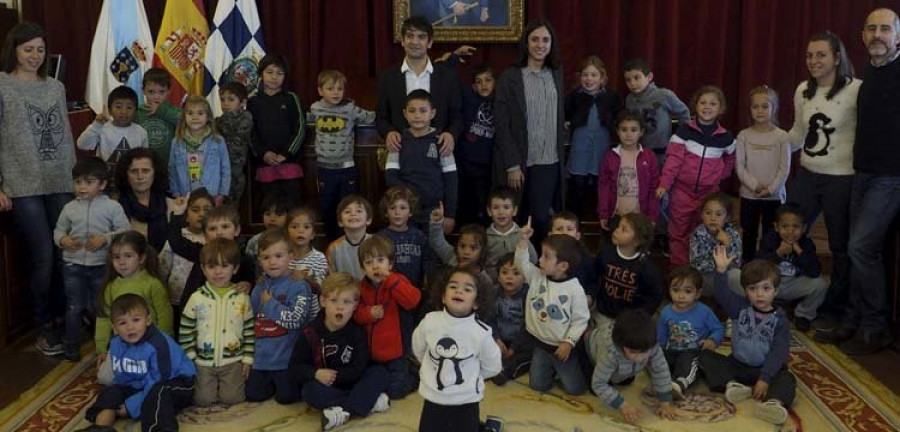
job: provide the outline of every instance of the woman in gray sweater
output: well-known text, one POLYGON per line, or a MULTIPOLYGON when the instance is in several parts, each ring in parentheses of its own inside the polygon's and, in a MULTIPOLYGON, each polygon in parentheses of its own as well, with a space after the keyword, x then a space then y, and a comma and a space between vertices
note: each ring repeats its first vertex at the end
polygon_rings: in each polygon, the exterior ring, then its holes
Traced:
POLYGON ((46 356, 63 353, 59 337, 52 329, 54 318, 62 316, 63 293, 61 289, 60 260, 52 239, 53 229, 63 206, 72 198, 73 185, 71 170, 75 162, 73 139, 68 119, 64 86, 60 82, 47 76, 48 65, 46 40, 43 29, 36 24, 24 22, 17 25, 7 34, 0 55, 0 173, 0 211, 10 211, 30 268, 28 289, 30 293, 37 324, 40 330, 36 345, 46 356))

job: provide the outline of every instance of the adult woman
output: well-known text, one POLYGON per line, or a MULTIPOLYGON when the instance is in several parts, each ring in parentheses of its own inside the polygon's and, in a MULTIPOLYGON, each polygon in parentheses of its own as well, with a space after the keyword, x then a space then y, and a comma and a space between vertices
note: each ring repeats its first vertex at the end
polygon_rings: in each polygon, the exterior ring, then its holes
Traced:
POLYGON ((810 38, 806 54, 806 63, 811 77, 798 85, 794 95, 795 121, 790 133, 794 149, 802 147, 799 171, 789 186, 787 200, 799 204, 807 216, 807 225, 811 225, 820 213, 824 214, 833 266, 828 297, 820 309, 820 317, 812 324, 817 328, 832 328, 836 323, 836 307, 847 303, 849 263, 848 248, 850 221, 849 207, 853 174, 853 150, 857 117, 857 96, 861 82, 853 77, 854 73, 843 44, 837 36, 829 32, 814 35, 810 38))
POLYGON ((555 30, 547 20, 535 20, 528 24, 519 45, 519 58, 516 64, 504 72, 498 79, 494 109, 495 133, 494 184, 505 184, 520 192, 523 198, 520 215, 523 221, 530 216, 535 232, 534 241, 537 245, 548 231, 551 205, 558 207, 564 196, 563 170, 564 116, 563 69, 558 53, 555 30))
POLYGON ((132 224, 132 228, 146 236, 150 245, 159 252, 165 243, 168 233, 168 217, 169 211, 172 206, 172 200, 167 198, 165 194, 168 183, 164 164, 159 163, 152 150, 145 148, 137 148, 127 151, 118 162, 116 169, 115 185, 120 192, 119 201, 132 224))
POLYGON ((64 87, 61 83, 47 76, 46 40, 42 28, 32 23, 20 23, 7 33, 0 57, 3 66, 0 75, 0 153, 0 211, 11 211, 14 224, 31 265, 28 284, 37 323, 40 331, 36 345, 44 354, 53 355, 63 352, 58 335, 51 329, 54 319, 62 315, 63 292, 59 289, 60 275, 60 260, 53 242, 52 232, 62 208, 72 197, 73 185, 71 170, 75 162, 73 138, 68 120, 64 87))

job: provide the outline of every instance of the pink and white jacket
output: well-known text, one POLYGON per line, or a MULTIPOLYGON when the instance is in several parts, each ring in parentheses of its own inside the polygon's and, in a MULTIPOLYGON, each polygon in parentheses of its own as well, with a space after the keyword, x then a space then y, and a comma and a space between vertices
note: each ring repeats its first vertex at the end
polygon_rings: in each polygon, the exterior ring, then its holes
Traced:
POLYGON ((668 190, 675 184, 683 188, 688 188, 695 193, 712 190, 717 190, 720 182, 730 176, 735 164, 736 141, 733 134, 717 123, 716 128, 711 136, 704 135, 695 119, 680 126, 671 139, 666 152, 666 162, 663 168, 660 182, 660 186, 668 190))

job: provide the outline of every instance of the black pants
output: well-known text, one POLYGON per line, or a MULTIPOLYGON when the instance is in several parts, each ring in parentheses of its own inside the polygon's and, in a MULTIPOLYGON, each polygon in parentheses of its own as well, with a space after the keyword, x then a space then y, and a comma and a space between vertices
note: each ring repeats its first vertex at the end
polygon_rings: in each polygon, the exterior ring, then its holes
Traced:
MULTIPOLYGON (((761 369, 744 364, 731 356, 726 356, 709 350, 705 350, 700 353, 699 361, 700 367, 704 374, 707 383, 711 391, 718 392, 724 392, 728 382, 733 380, 752 387, 759 378, 761 369)), ((796 379, 785 365, 771 380, 764 400, 775 399, 782 403, 785 407, 790 407, 794 399, 796 390, 796 379)))
POLYGON ((530 216, 534 233, 531 240, 540 253, 540 244, 548 233, 550 226, 550 215, 555 199, 555 194, 559 192, 559 163, 544 165, 534 165, 526 169, 522 206, 520 207, 519 218, 520 225, 525 224, 530 216))
POLYGON ((505 345, 514 351, 513 357, 502 360, 502 373, 510 379, 514 379, 529 372, 534 346, 532 342, 534 339, 523 330, 515 339, 508 340, 504 340, 505 345))
POLYGON ((681 351, 671 350, 664 350, 664 354, 670 370, 672 382, 678 382, 681 386, 682 390, 686 390, 696 381, 699 370, 699 364, 698 357, 701 350, 685 350, 681 351))
POLYGON ((581 175, 569 174, 566 209, 578 216, 581 221, 585 219, 585 211, 590 210, 593 214, 593 209, 588 209, 587 202, 595 202, 587 197, 597 195, 597 176, 593 175, 581 175))
POLYGON ((472 223, 484 226, 488 225, 490 221, 486 211, 488 205, 487 198, 491 189, 491 165, 482 165, 458 162, 459 194, 456 222, 457 227, 472 223))
MULTIPOLYGON (((171 380, 155 384, 142 402, 140 417, 143 432, 178 431, 178 425, 176 417, 179 412, 193 403, 194 377, 177 377, 171 380)), ((131 396, 140 391, 125 385, 111 385, 104 388, 98 396, 96 402, 86 411, 85 419, 94 424, 97 416, 102 410, 110 409, 115 410, 131 396)))
POLYGON ((336 213, 337 206, 342 199, 348 195, 357 193, 358 189, 358 172, 356 167, 337 169, 331 169, 318 167, 317 170, 319 199, 322 215, 321 217, 325 227, 325 234, 328 241, 333 241, 342 234, 337 224, 338 217, 336 213))
POLYGON ((740 222, 743 232, 742 246, 743 246, 742 256, 743 262, 748 262, 753 259, 757 250, 757 240, 773 228, 775 220, 775 214, 781 202, 777 200, 761 200, 740 198, 740 222), (758 229, 762 222, 762 230, 758 229))
POLYGON ((452 406, 439 405, 425 399, 420 419, 419 428, 419 432, 478 432, 480 429, 480 420, 479 403, 474 403, 452 406))
POLYGON ((248 379, 245 385, 246 396, 248 402, 261 402, 273 396, 278 404, 290 404, 296 402, 300 397, 300 384, 293 379, 287 369, 283 370, 263 370, 251 369, 248 379))

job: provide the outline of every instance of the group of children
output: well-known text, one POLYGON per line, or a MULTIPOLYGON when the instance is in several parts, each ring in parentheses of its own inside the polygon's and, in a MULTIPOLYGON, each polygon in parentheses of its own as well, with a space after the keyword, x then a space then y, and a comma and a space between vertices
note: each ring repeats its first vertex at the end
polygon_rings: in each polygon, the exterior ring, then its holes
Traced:
POLYGON ((99 380, 107 386, 87 414, 94 430, 109 430, 117 417, 140 418, 143 424, 172 425, 179 409, 192 404, 209 407, 273 398, 283 405, 301 400, 321 410, 324 430, 389 408, 390 402, 418 389, 425 400, 420 430, 477 430, 485 379, 501 385, 526 373, 532 389, 546 393, 558 379, 564 391, 578 395, 590 390, 633 423, 642 413, 616 391, 646 367, 663 417, 673 418, 672 400, 683 397, 702 372, 712 391, 724 391, 729 402, 758 399, 757 416, 776 424, 785 422, 796 384, 787 368, 788 320, 774 299, 801 300, 793 315, 795 328, 808 330, 827 290, 802 211, 783 200, 790 156, 786 134, 775 125, 776 94, 765 86, 750 91, 753 125, 735 138, 716 121, 725 109, 725 96, 711 85, 697 90, 690 104, 697 117, 670 91, 655 86, 649 65, 641 61, 628 62, 623 73, 630 92, 624 103, 606 86, 607 72, 600 58, 588 57, 579 68, 580 87, 566 98, 565 109, 571 131, 570 198, 596 192, 600 224, 611 236, 594 258, 582 245, 578 214, 563 211, 552 216, 550 235, 534 248, 531 224, 517 225, 517 194, 506 187, 465 189, 476 200, 459 200, 458 173, 486 174, 493 135, 488 117, 494 88, 491 68, 477 68, 467 104, 467 131, 452 155, 441 155, 438 132, 430 124, 436 113, 428 91, 416 90, 407 95, 403 112, 408 124, 399 151, 388 154, 385 168, 388 187, 378 208, 386 224, 376 235, 368 232, 376 216, 372 203, 354 193, 358 177, 353 160, 353 126, 372 123, 375 116, 342 96, 347 78, 338 71, 322 71, 318 84, 320 98, 309 111, 316 128, 317 177, 326 238, 333 240, 323 254, 312 245, 320 212, 299 205, 299 151, 307 122, 296 95, 282 89, 288 62, 274 54, 260 61, 261 93, 250 99, 244 86, 226 83, 219 92, 224 113, 216 120, 205 98, 189 97, 180 110, 166 102, 170 78, 157 68, 144 74, 145 105, 125 86, 110 92, 107 109, 80 137, 77 145, 98 155, 80 160, 73 171, 77 197, 63 210, 53 239, 64 251, 67 304, 65 358, 78 361, 82 314, 94 315, 99 380), (176 199, 167 240, 159 257, 141 234, 131 230, 121 206, 103 193, 120 156, 135 147, 148 147, 169 166, 169 193, 176 199), (241 224, 235 207, 245 186, 245 165, 250 154, 256 161, 255 180, 268 186, 262 208, 265 231, 251 238, 244 250, 237 244, 241 224), (671 272, 666 280, 648 257, 655 231, 667 224, 671 272), (742 234, 731 221, 731 200, 718 186, 736 167, 741 183, 742 234), (732 356, 715 353, 725 329, 700 295, 713 296, 732 321, 732 356), (664 279, 672 302, 653 319, 664 296, 664 279), (455 229, 457 213, 461 218, 455 247, 444 236, 455 229), (670 138, 672 118, 681 124, 670 138), (765 230, 757 249, 760 219, 765 230))

